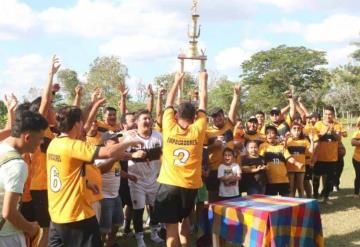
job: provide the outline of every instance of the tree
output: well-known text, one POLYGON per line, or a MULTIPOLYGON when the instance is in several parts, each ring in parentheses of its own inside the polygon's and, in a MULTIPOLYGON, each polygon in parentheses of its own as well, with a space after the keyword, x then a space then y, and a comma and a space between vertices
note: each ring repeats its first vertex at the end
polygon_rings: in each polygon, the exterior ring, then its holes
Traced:
POLYGON ((76 71, 69 69, 63 69, 65 70, 61 70, 57 73, 57 77, 60 83, 61 88, 66 100, 65 100, 67 104, 72 104, 73 101, 75 97, 75 87, 80 84, 81 84, 76 71))
POLYGON ((358 47, 358 49, 351 54, 352 57, 355 61, 360 62, 360 42, 355 42, 352 44, 358 47))
POLYGON ((108 105, 116 108, 120 95, 117 89, 120 83, 125 81, 125 79, 128 75, 128 70, 126 66, 120 62, 119 58, 114 56, 108 57, 100 57, 96 58, 90 66, 90 70, 87 74, 88 82, 84 85, 87 93, 91 92, 97 87, 103 88, 104 95, 107 100, 108 105))
MULTIPOLYGON (((209 91, 208 96, 209 94, 208 101, 208 109, 212 109, 215 107, 220 107, 225 111, 226 115, 229 110, 233 96, 233 92, 234 92, 233 88, 235 84, 235 82, 228 80, 227 76, 223 76, 219 78, 218 78, 216 82, 213 84, 215 84, 209 91)), ((239 106, 238 109, 239 111, 239 106)))
POLYGON ((326 56, 325 52, 313 50, 303 47, 289 47, 282 45, 266 51, 261 51, 253 55, 250 59, 243 62, 242 67, 243 72, 241 76, 244 85, 250 86, 249 93, 249 97, 254 97, 258 89, 263 93, 263 98, 258 100, 273 102, 274 106, 279 105, 284 103, 284 98, 281 93, 289 89, 289 86, 293 86, 296 92, 298 92, 306 98, 308 91, 322 86, 328 80, 329 74, 323 66, 327 64, 326 56), (255 89, 250 89, 256 85, 255 89))
POLYGON ((6 124, 7 120, 7 109, 5 103, 2 101, 0 101, 0 129, 4 128, 6 124))

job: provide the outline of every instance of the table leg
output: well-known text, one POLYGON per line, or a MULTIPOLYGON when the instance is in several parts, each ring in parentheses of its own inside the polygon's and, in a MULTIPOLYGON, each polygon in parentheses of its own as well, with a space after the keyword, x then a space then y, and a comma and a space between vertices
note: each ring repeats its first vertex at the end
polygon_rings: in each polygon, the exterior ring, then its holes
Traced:
POLYGON ((211 246, 216 247, 220 247, 220 244, 219 235, 213 233, 212 236, 212 243, 213 245, 211 246))

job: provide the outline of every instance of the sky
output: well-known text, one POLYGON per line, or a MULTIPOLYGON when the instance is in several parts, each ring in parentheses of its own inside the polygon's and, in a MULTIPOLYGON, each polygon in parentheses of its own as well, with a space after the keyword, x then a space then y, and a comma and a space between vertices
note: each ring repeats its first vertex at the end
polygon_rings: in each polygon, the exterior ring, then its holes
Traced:
MULTIPOLYGON (((30 87, 42 88, 46 80, 49 64, 53 53, 59 57, 63 67, 75 70, 82 81, 86 81, 85 73, 89 70, 89 66, 96 57, 113 55, 118 57, 128 68, 130 75, 126 82, 131 89, 131 93, 135 93, 137 83, 141 81, 145 84, 151 83, 155 76, 179 70, 177 55, 182 51, 186 51, 188 46, 187 28, 191 21, 191 0, 68 0, 56 1, 36 0, 30 1, 0 0, 0 95, 12 92, 19 96, 27 94, 30 87)), ((199 44, 200 48, 204 49, 208 59, 206 67, 213 78, 224 75, 236 80, 241 72, 240 64, 256 52, 284 44, 290 46, 303 46, 313 49, 326 51, 330 69, 352 61, 349 55, 356 49, 351 42, 359 41, 360 27, 360 1, 356 0, 239 0, 198 0, 198 11, 200 15, 201 33, 199 44)), ((197 62, 187 62, 186 70, 195 72, 200 68, 197 62)))

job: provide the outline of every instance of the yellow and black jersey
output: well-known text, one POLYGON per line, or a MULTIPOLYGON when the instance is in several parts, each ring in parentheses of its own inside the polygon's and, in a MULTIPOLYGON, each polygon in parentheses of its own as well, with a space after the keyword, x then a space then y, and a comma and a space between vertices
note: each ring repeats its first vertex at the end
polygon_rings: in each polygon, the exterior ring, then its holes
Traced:
POLYGON ((93 210, 87 197, 86 188, 86 163, 92 163, 98 149, 99 148, 86 142, 70 138, 66 136, 61 136, 52 140, 47 151, 48 196, 50 217, 53 222, 60 224, 74 222, 86 219, 95 215, 93 210))
POLYGON ((207 125, 207 117, 205 112, 199 110, 197 114, 197 118, 194 123, 190 125, 185 129, 181 128, 177 123, 173 107, 167 107, 164 112, 162 125, 163 127, 163 150, 162 163, 158 180, 159 183, 167 184, 184 188, 197 189, 202 186, 202 181, 201 177, 202 173, 202 159, 203 145, 205 137, 205 132, 207 125))
MULTIPOLYGON (((234 125, 229 119, 226 119, 225 122, 224 126, 220 129, 215 126, 209 126, 206 130, 206 137, 205 144, 210 145, 214 143, 219 136, 223 136, 226 143, 226 147, 230 147, 228 148, 234 149, 233 137, 234 125)), ((212 152, 209 152, 209 166, 211 170, 217 170, 223 159, 223 147, 215 150, 212 150, 212 152)))
POLYGON ((122 128, 120 124, 118 123, 117 123, 114 125, 113 126, 108 124, 105 122, 101 120, 97 120, 98 130, 100 132, 105 132, 110 131, 117 132, 121 130, 122 128))
MULTIPOLYGON (((339 140, 336 140, 335 136, 329 132, 324 135, 321 136, 320 133, 324 132, 329 127, 322 121, 318 121, 315 125, 316 130, 319 136, 319 141, 317 155, 317 160, 323 162, 334 162, 338 161, 339 140)), ((336 122, 334 124, 334 131, 339 133, 343 133, 343 128, 341 124, 336 122)))
MULTIPOLYGON (((305 165, 306 163, 306 156, 311 157, 311 153, 309 152, 310 146, 310 142, 306 139, 294 139, 290 137, 290 138, 287 139, 286 145, 287 149, 290 154, 296 161, 301 163, 305 165)), ((305 167, 304 165, 301 169, 293 164, 287 162, 287 164, 286 164, 288 172, 305 172, 305 167)))
POLYGON ((264 157, 266 166, 266 172, 268 183, 272 184, 283 183, 287 183, 289 182, 287 174, 286 163, 287 159, 291 157, 289 152, 282 144, 272 145, 266 142, 261 144, 259 150, 259 154, 264 157))
POLYGON ((243 136, 244 142, 244 146, 246 147, 248 142, 251 141, 255 141, 257 144, 259 146, 266 141, 266 136, 258 132, 254 133, 249 132, 245 132, 245 134, 243 136))

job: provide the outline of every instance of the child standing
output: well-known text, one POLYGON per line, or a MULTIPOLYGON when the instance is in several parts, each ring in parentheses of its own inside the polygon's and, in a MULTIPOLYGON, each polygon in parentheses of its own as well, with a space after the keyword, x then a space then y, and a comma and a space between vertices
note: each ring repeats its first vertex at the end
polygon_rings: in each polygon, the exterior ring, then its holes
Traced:
POLYGON ((241 178, 241 171, 240 166, 236 163, 234 163, 234 151, 230 148, 225 148, 223 152, 223 164, 220 165, 218 169, 218 178, 220 181, 219 190, 219 194, 220 200, 230 199, 239 196, 239 190, 238 183, 241 178))
POLYGON ((247 142, 247 155, 243 157, 241 164, 241 169, 243 173, 239 188, 241 192, 245 192, 249 195, 256 194, 265 194, 265 189, 266 183, 265 162, 264 158, 259 155, 259 148, 256 140, 252 140, 247 142))

